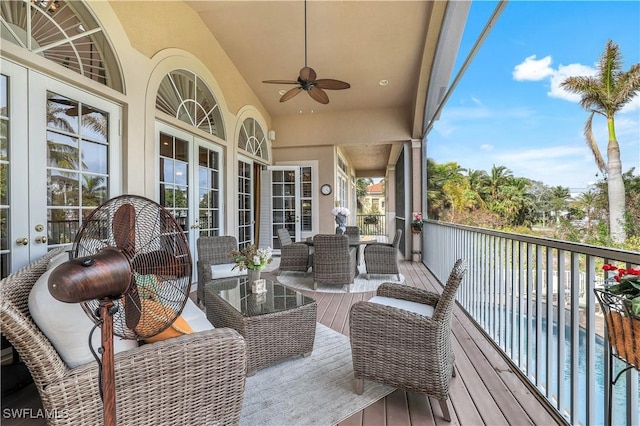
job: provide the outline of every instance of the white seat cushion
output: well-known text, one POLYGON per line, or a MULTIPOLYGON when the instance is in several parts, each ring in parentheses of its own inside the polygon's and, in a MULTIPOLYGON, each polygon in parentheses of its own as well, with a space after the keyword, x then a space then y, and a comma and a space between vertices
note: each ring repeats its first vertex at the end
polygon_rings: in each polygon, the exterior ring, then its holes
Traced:
MULTIPOLYGON (((35 283, 29 295, 29 310, 34 321, 40 329, 48 338, 60 355, 63 361, 71 368, 96 360, 91 353, 88 344, 89 333, 95 324, 84 311, 79 303, 67 303, 59 301, 52 296, 48 289, 48 279, 55 266, 47 270, 35 283)), ((114 335, 114 352, 116 353, 138 347, 137 341, 123 339, 114 335)), ((92 345, 96 353, 100 347, 101 332, 99 328, 92 335, 92 345)))
POLYGON ((185 321, 186 321, 194 332, 204 331, 207 330, 214 329, 214 327, 208 320, 204 311, 197 307, 197 305, 189 298, 186 303, 182 311, 181 315, 185 321))
POLYGON ((241 271, 240 272, 239 268, 232 269, 236 266, 234 262, 229 264, 225 264, 211 265, 211 275, 212 279, 217 279, 231 277, 242 276, 247 274, 246 269, 241 271))
POLYGON ((398 308, 428 317, 432 317, 433 315, 434 309, 431 305, 423 304, 405 300, 381 296, 374 296, 368 301, 370 302, 388 306, 398 308))

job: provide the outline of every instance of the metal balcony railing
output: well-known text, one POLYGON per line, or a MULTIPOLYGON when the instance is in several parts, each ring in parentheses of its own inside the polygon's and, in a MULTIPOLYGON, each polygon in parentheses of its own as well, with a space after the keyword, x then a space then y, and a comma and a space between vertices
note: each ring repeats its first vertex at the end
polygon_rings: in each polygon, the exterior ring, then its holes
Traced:
POLYGON ((386 216, 383 214, 358 214, 356 217, 356 225, 359 227, 361 235, 374 235, 376 236, 387 235, 386 230, 386 216))
MULTIPOLYGON (((456 258, 466 258, 470 269, 458 293, 457 301, 542 395, 572 424, 605 424, 606 408, 611 397, 613 405, 613 424, 640 425, 640 401, 638 372, 633 369, 626 372, 613 388, 613 395, 609 395, 609 350, 604 321, 592 290, 604 284, 605 273, 601 268, 604 263, 614 262, 635 267, 640 263, 640 253, 612 249, 430 221, 425 221, 423 236, 423 257, 425 265, 444 283, 456 258)), ((628 365, 614 358, 614 375, 628 365)))

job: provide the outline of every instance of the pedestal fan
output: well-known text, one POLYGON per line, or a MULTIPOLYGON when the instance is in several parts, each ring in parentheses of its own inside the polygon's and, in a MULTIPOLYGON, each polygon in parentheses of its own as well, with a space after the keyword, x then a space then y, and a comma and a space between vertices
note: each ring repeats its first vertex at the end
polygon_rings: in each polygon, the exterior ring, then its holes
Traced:
POLYGON ((190 292, 192 263, 189 247, 183 230, 168 210, 151 200, 136 195, 123 195, 109 200, 98 207, 85 219, 74 243, 71 260, 60 265, 51 274, 48 284, 49 290, 54 298, 67 303, 82 303, 83 308, 93 321, 101 327, 102 357, 100 364, 100 388, 103 404, 105 425, 114 425, 116 417, 115 406, 115 381, 113 339, 114 334, 123 338, 138 340, 154 336, 170 326, 181 313, 190 292))

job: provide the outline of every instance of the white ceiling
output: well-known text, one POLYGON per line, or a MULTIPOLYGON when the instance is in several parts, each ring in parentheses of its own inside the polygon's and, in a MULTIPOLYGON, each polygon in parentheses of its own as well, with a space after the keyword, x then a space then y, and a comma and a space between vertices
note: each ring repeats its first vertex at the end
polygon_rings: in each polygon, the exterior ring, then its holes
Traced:
MULTIPOLYGON (((326 90, 330 100, 328 106, 313 101, 305 91, 285 103, 279 102, 279 91, 291 89, 294 85, 264 84, 263 80, 295 80, 305 63, 305 3, 299 0, 291 1, 193 1, 187 2, 201 17, 271 116, 277 117, 303 113, 318 113, 393 108, 405 108, 408 138, 421 136, 416 129, 421 130, 427 84, 434 53, 429 41, 436 27, 436 39, 443 19, 431 16, 434 6, 441 9, 442 2, 423 1, 311 0, 307 2, 307 64, 317 72, 318 78, 338 79, 350 83, 351 88, 344 90, 326 90), (387 80, 389 85, 381 86, 379 80, 387 80), (435 22, 430 30, 428 22, 435 22)), ((389 161, 396 162, 388 156, 393 151, 390 145, 383 147, 344 146, 356 170, 378 169, 384 170, 389 161)))

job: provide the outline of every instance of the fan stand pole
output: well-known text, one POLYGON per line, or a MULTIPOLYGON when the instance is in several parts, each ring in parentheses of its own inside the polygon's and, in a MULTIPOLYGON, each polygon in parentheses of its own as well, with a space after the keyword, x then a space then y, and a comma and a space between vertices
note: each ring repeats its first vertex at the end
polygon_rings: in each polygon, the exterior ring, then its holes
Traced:
POLYGON ((114 350, 113 343, 113 318, 111 308, 115 305, 112 299, 101 299, 99 305, 100 317, 103 322, 101 328, 102 364, 102 389, 104 426, 116 426, 115 388, 114 350))

